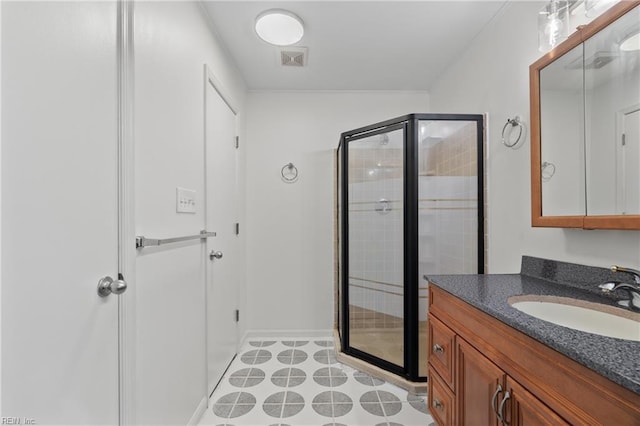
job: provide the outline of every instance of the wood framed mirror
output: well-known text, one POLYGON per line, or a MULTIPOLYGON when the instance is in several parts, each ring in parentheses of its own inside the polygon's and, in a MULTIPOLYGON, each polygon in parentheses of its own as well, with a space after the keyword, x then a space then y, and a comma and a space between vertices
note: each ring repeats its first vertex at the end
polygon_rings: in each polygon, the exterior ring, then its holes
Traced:
POLYGON ((621 1, 587 25, 581 27, 565 41, 530 66, 531 156, 532 226, 596 229, 640 229, 640 40, 640 1, 621 1))

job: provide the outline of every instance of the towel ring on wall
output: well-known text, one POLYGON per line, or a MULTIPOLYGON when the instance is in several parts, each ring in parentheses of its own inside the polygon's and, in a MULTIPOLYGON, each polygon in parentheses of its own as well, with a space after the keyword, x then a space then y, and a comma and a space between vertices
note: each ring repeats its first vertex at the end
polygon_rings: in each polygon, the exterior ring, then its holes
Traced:
POLYGON ((546 161, 541 164, 541 173, 542 181, 544 182, 548 182, 554 175, 556 171, 556 167, 555 164, 546 161))
POLYGON ((521 139, 523 132, 524 125, 521 120, 520 116, 516 116, 512 119, 508 119, 502 130, 502 143, 507 147, 511 148, 515 147, 521 139), (519 131, 515 141, 512 141, 510 137, 514 127, 518 127, 519 131), (507 127, 510 125, 512 127, 507 127), (507 133, 507 128, 509 130, 507 133))
POLYGON ((283 181, 287 183, 291 183, 295 182, 298 178, 298 170, 293 163, 289 163, 285 165, 284 165, 281 170, 281 174, 283 181))

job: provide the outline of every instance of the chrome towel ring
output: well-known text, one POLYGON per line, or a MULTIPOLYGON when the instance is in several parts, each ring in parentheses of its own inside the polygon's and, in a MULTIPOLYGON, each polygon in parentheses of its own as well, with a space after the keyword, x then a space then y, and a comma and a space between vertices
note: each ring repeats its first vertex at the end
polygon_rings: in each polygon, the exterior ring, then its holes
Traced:
POLYGON ((507 119, 507 121, 503 127, 502 132, 502 143, 507 147, 512 148, 516 146, 522 137, 524 126, 523 122, 521 120, 520 116, 516 116, 512 119, 507 119), (517 136, 513 142, 511 135, 514 127, 518 127, 518 132, 517 136))
POLYGON ((556 167, 553 163, 545 161, 541 165, 541 177, 543 182, 548 182, 554 175, 556 171, 556 167))
POLYGON ((294 164, 292 163, 288 163, 282 167, 281 172, 282 180, 287 183, 291 183, 295 182, 298 178, 298 170, 294 164))

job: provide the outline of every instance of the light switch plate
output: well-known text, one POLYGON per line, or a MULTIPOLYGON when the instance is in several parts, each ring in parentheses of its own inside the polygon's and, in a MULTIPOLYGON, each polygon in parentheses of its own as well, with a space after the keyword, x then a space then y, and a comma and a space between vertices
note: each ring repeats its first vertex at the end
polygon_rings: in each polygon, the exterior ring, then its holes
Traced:
POLYGON ((177 187, 176 190, 176 211, 179 213, 196 213, 196 200, 195 202, 196 195, 196 191, 177 187))

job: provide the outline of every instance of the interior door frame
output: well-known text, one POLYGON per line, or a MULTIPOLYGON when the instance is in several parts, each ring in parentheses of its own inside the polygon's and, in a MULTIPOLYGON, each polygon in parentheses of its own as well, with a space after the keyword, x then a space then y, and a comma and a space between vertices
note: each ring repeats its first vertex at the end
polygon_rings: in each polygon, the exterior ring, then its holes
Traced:
MULTIPOLYGON (((203 65, 204 70, 203 93, 203 152, 204 184, 205 200, 208 196, 208 191, 207 182, 208 178, 207 157, 207 93, 209 85, 216 91, 223 101, 230 109, 233 113, 235 117, 235 134, 238 135, 239 110, 238 105, 230 93, 216 76, 207 63, 203 65)), ((212 266, 210 262, 205 260, 206 269, 205 273, 204 294, 203 302, 205 311, 205 332, 204 336, 205 340, 205 361, 204 376, 207 378, 204 391, 208 404, 209 396, 209 388, 208 367, 209 363, 208 354, 208 343, 209 323, 207 301, 208 303, 207 281, 209 277, 212 266)), ((206 200, 204 206, 204 218, 203 229, 207 229, 207 219, 208 217, 207 204, 206 200)), ((239 328, 236 321, 236 353, 239 349, 239 328)), ((236 299, 239 303, 239 298, 238 289, 236 289, 236 299)), ((215 229, 210 230, 215 232, 215 229)), ((205 256, 207 255, 205 250, 205 256)))
MULTIPOLYGON (((1 129, 2 125, 1 121, 2 113, 2 102, 0 101, 0 241, 2 241, 2 207, 1 209, 2 201, 2 160, 2 134, 1 129)), ((2 307, 2 268, 2 249, 1 251, 2 244, 0 244, 0 348, 2 347, 2 307)), ((0 350, 0 413, 2 413, 2 385, 1 387, 2 379, 2 351, 0 350)), ((2 68, 0 65, 0 100, 2 99, 2 68)), ((2 5, 0 2, 0 35, 2 32, 2 5)), ((0 63, 1 65, 1 54, 0 56, 0 63)))
POLYGON ((118 0, 117 23, 117 55, 118 79, 117 83, 118 157, 117 173, 118 185, 118 272, 127 280, 127 291, 118 297, 118 352, 119 378, 118 383, 119 425, 136 424, 135 389, 136 367, 136 302, 135 267, 136 263, 134 193, 135 185, 134 178, 135 174, 134 103, 134 0, 118 0))
POLYGON ((625 116, 640 110, 640 103, 635 104, 621 109, 616 112, 615 125, 616 166, 616 198, 615 202, 616 206, 616 214, 621 214, 623 207, 626 207, 625 186, 625 182, 624 155, 622 141, 622 135, 624 134, 625 126, 625 116))

